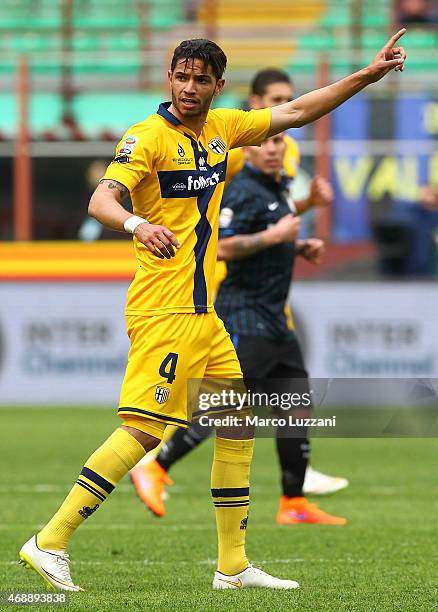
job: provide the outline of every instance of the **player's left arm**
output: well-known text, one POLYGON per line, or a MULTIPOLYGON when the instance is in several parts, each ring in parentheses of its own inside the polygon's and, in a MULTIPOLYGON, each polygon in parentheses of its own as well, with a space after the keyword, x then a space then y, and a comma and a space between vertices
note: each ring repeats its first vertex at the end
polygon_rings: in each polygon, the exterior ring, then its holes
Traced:
POLYGON ((218 260, 231 261, 248 258, 258 252, 282 243, 293 242, 297 237, 299 232, 301 220, 291 214, 286 214, 274 224, 266 229, 255 233, 249 234, 239 233, 230 237, 220 238, 218 244, 218 260))
POLYGON ((332 185, 326 179, 321 176, 315 176, 310 183, 309 195, 301 200, 294 200, 294 202, 297 214, 302 214, 311 208, 317 207, 322 208, 330 206, 333 202, 334 196, 332 185))
POLYGON ((290 128, 301 127, 318 119, 331 111, 372 83, 377 82, 392 70, 402 71, 407 56, 403 47, 394 46, 407 29, 403 28, 393 35, 379 52, 368 66, 328 86, 310 92, 299 97, 288 103, 273 107, 271 111, 271 125, 267 137, 274 135, 290 128))

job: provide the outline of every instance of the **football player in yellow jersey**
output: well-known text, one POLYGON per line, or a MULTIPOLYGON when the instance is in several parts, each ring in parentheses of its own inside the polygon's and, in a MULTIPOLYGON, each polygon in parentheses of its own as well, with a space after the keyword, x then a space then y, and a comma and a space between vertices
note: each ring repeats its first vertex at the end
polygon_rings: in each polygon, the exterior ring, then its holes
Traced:
MULTIPOLYGON (((210 110, 211 101, 223 88, 226 56, 215 43, 202 39, 184 41, 175 49, 168 75, 172 101, 161 105, 156 114, 128 130, 119 145, 114 159, 89 202, 89 213, 109 228, 133 233, 139 269, 129 291, 126 311, 131 347, 121 393, 119 413, 124 422, 87 460, 75 484, 59 509, 43 529, 24 544, 19 553, 22 563, 38 572, 50 586, 69 591, 79 591, 70 576, 67 548, 70 538, 83 521, 95 513, 120 480, 146 453, 157 446, 168 422, 186 427, 190 417, 186 400, 187 378, 242 379, 242 373, 230 338, 212 307, 211 288, 217 252, 219 210, 225 175, 228 149, 259 144, 271 135, 314 121, 394 69, 402 70, 406 56, 403 47, 393 47, 406 30, 400 30, 387 43, 368 66, 337 82, 277 107, 247 112, 232 110, 210 110), (135 215, 127 212, 121 202, 129 190, 135 215)), ((218 566, 212 586, 219 589, 255 587, 294 589, 300 585, 295 581, 276 578, 250 565, 245 552, 245 533, 249 500, 249 475, 253 446, 253 433, 248 429, 218 428, 211 481, 218 533, 218 566)), ((291 215, 290 226, 295 231, 295 223, 291 215)))
MULTIPOLYGON (((192 451, 210 435, 210 429, 195 422, 188 431, 176 427, 173 435, 167 429, 165 443, 154 459, 154 453, 149 454, 130 472, 130 476, 140 498, 155 515, 161 517, 165 515, 165 507, 163 499, 164 484, 173 484, 168 472, 174 463, 192 451)), ((287 445, 277 439, 277 446, 281 465, 288 465, 291 472, 289 479, 295 483, 284 492, 291 498, 300 499, 300 514, 302 522, 339 524, 339 522, 320 510, 306 513, 302 511, 302 493, 320 495, 331 494, 349 485, 345 478, 331 477, 314 469, 308 464, 310 451, 309 441, 298 438, 290 438, 287 445)), ((272 68, 258 71, 251 81, 249 103, 251 110, 275 106, 292 100, 294 96, 293 84, 288 74, 281 70, 272 68)), ((300 214, 315 206, 328 206, 334 197, 330 183, 321 177, 316 177, 311 181, 309 195, 305 199, 292 201, 289 197, 289 204, 300 214)), ((283 140, 286 150, 283 160, 283 174, 292 180, 297 172, 300 160, 300 154, 297 142, 285 134, 283 140)), ((226 178, 227 183, 244 168, 246 148, 239 148, 229 151, 226 178)), ((227 272, 225 261, 218 261, 215 272, 214 295, 217 295, 218 289, 227 272)), ((320 248, 316 239, 308 239, 306 247, 320 248)), ((289 327, 293 329, 292 316, 288 305, 285 311, 289 322, 289 327)), ((297 345, 296 350, 296 361, 302 361, 301 353, 297 345)))

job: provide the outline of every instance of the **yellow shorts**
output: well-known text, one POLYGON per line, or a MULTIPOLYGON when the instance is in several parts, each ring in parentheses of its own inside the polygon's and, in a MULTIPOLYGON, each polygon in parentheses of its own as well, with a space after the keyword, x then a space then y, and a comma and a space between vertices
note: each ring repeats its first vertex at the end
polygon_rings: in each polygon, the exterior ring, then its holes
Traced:
POLYGON ((126 371, 121 391, 118 414, 125 420, 131 417, 155 419, 169 425, 188 427, 192 415, 187 403, 187 380, 192 379, 212 378, 217 379, 242 379, 242 373, 235 349, 223 323, 214 311, 206 314, 165 314, 154 316, 127 315, 128 334, 131 342, 126 371))

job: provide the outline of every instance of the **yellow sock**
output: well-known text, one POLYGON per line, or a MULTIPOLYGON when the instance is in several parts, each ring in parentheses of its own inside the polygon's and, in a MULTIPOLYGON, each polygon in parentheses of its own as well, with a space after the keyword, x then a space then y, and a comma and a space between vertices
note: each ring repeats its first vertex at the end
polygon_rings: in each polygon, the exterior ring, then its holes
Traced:
POLYGON ((211 489, 215 509, 218 537, 218 571, 227 575, 234 575, 244 570, 249 564, 245 550, 245 536, 248 517, 249 501, 249 475, 253 452, 254 440, 236 440, 220 438, 215 439, 215 451, 211 477, 211 489))
POLYGON ((119 428, 92 454, 81 471, 77 481, 57 512, 37 536, 38 545, 43 549, 65 550, 72 534, 82 522, 98 509, 101 504, 112 491, 121 478, 140 460, 145 453, 143 446, 125 430, 119 428))

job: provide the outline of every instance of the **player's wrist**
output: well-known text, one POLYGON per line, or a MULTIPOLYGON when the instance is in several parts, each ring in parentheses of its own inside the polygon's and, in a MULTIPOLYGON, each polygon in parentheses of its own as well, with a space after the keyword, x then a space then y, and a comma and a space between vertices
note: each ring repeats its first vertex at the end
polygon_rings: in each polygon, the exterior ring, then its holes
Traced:
POLYGON ((372 64, 369 64, 369 65, 359 70, 356 74, 358 75, 358 79, 361 83, 364 86, 369 85, 379 79, 377 78, 376 77, 375 72, 373 69, 372 64))
POLYGON ((134 215, 132 215, 126 219, 123 225, 125 232, 133 234, 139 225, 144 223, 148 223, 149 222, 145 219, 141 217, 134 215))
POLYGON ((281 237, 275 229, 275 227, 272 227, 260 232, 260 236, 264 245, 267 247, 273 246, 281 242, 281 237))
POLYGON ((297 214, 301 214, 305 212, 310 208, 312 207, 312 202, 310 194, 309 196, 295 201, 295 206, 297 214))
POLYGON ((307 240, 298 240, 297 242, 296 240, 295 251, 296 255, 304 255, 307 247, 309 244, 307 240))

